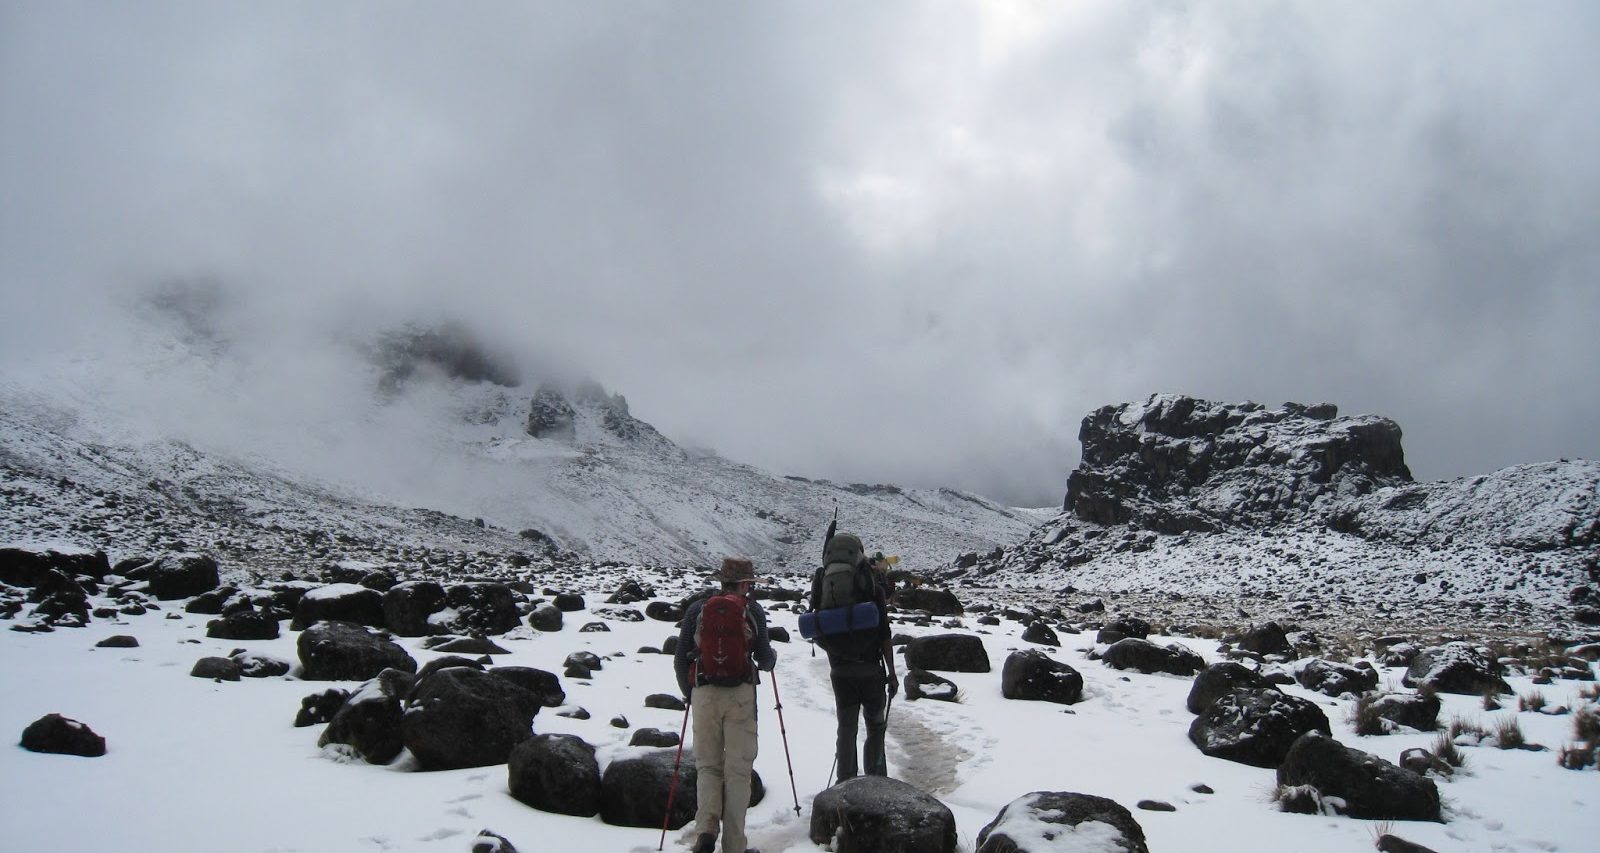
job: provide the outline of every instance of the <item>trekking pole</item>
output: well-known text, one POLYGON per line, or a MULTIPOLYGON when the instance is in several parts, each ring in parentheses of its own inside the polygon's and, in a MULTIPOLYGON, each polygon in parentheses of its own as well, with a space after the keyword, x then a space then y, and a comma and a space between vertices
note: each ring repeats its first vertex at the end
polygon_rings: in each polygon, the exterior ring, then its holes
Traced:
POLYGON ((790 755, 782 709, 781 699, 779 694, 776 676, 774 671, 772 679, 776 709, 780 724, 780 731, 783 741, 787 766, 791 782, 791 788, 794 799, 794 809, 798 817, 801 813, 792 763, 790 755))
POLYGON ((683 722, 680 733, 680 739, 675 759, 674 766, 663 823, 661 838, 658 844, 658 852, 664 850, 664 840, 670 821, 677 783, 686 733, 689 714, 690 703, 686 702, 683 722))

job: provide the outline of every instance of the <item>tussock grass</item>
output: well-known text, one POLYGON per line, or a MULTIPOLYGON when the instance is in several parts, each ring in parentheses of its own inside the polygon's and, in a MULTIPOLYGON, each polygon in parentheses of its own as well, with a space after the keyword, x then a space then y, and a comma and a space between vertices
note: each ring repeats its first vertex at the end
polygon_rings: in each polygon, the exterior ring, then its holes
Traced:
POLYGON ((1383 735, 1388 732, 1388 725, 1386 720, 1380 716, 1374 706, 1374 702, 1378 694, 1369 693, 1361 696, 1350 709, 1348 719, 1352 725, 1356 734, 1363 736, 1374 736, 1383 735))
POLYGON ((1561 748, 1558 754, 1558 763, 1564 768, 1571 770, 1581 770, 1597 765, 1597 754, 1600 750, 1589 744, 1569 744, 1561 748))
POLYGON ((1579 741, 1594 745, 1600 744, 1600 711, 1593 706, 1580 708, 1575 713, 1573 719, 1574 736, 1579 741))
POLYGON ((1482 707, 1484 711, 1493 711, 1501 709, 1501 705, 1498 697, 1499 695, 1493 688, 1489 688, 1482 696, 1482 707))
POLYGON ((1466 762, 1465 756, 1451 738, 1445 733, 1441 733, 1435 740, 1432 751, 1438 758, 1453 767, 1462 767, 1466 762))
POLYGON ((1493 734, 1498 748, 1503 750, 1520 748, 1526 745, 1527 741, 1518 721, 1515 717, 1508 716, 1496 722, 1493 734))
POLYGON ((1518 704, 1519 711, 1526 712, 1538 712, 1543 710, 1546 706, 1546 700, 1541 691, 1534 689, 1528 693, 1519 695, 1518 704))

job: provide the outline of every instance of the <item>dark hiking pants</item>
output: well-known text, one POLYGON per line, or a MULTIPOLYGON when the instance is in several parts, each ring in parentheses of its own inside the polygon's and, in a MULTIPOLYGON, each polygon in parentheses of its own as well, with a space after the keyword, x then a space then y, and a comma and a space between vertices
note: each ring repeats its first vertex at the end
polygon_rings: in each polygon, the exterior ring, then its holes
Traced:
POLYGON ((886 676, 880 671, 863 674, 845 674, 835 671, 830 677, 836 703, 837 721, 837 736, 836 753, 838 764, 837 780, 842 781, 858 776, 856 745, 859 718, 864 717, 866 721, 866 735, 862 757, 865 775, 887 776, 885 749, 886 721, 886 676))

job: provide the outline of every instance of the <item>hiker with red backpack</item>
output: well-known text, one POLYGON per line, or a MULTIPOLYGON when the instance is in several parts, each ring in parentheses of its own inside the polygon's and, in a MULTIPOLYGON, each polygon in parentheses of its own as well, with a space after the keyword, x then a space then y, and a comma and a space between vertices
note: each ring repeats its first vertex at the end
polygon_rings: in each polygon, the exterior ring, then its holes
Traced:
POLYGON ((750 596, 756 580, 751 559, 728 557, 715 577, 721 584, 720 592, 689 606, 682 621, 674 663, 679 687, 692 711, 697 787, 696 839, 692 853, 712 853, 720 830, 723 853, 746 853, 745 818, 750 796, 753 763, 758 751, 756 701, 758 670, 772 671, 777 658, 769 639, 765 612, 750 596))
POLYGON ((885 745, 888 700, 898 692, 898 688, 884 586, 877 582, 867 560, 860 538, 850 533, 836 534, 837 519, 828 528, 824 549, 824 565, 814 574, 809 613, 801 616, 801 635, 813 640, 827 652, 837 717, 836 763, 838 781, 845 781, 859 774, 887 776, 885 745), (867 731, 859 766, 856 751, 858 724, 864 718, 867 731))

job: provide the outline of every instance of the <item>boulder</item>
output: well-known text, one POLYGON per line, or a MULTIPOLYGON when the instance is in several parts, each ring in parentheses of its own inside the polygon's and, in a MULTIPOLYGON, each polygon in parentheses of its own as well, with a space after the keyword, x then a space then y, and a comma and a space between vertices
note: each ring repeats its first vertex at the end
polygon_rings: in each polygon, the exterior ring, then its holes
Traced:
POLYGON ((584 651, 578 651, 569 654, 564 660, 564 666, 579 666, 592 671, 598 671, 602 669, 602 661, 600 657, 592 652, 584 651))
POLYGON ((230 656, 239 666, 241 676, 249 678, 256 678, 277 677, 286 675, 292 670, 292 665, 288 662, 272 656, 241 651, 230 656))
POLYGON ((1269 622, 1264 625, 1252 628, 1241 637, 1237 647, 1259 655, 1282 654, 1291 654, 1293 649, 1287 637, 1287 633, 1277 622, 1269 622))
POLYGON ((654 728, 646 727, 635 730, 629 741, 629 746, 646 747, 676 747, 680 742, 680 736, 678 732, 664 731, 654 728))
POLYGON ((1218 698, 1237 688, 1269 688, 1271 683, 1256 672, 1236 662, 1226 661, 1210 665, 1196 677, 1187 699, 1186 706, 1190 713, 1200 714, 1218 698))
POLYGON ((1102 653, 1103 663, 1120 670, 1131 669, 1147 674, 1160 672, 1182 676, 1191 676, 1205 667, 1205 662, 1198 654, 1178 643, 1161 646, 1144 639, 1129 637, 1115 642, 1102 653))
POLYGON ((958 687, 952 681, 925 670, 909 669, 903 678, 905 700, 912 701, 924 698, 940 701, 955 702, 958 695, 958 687))
POLYGON ((28 550, 16 548, 0 548, 0 582, 14 587, 34 587, 37 577, 51 567, 49 559, 44 555, 28 550))
POLYGON ((1466 642, 1452 642, 1441 646, 1423 650, 1413 659, 1402 681, 1405 686, 1416 688, 1426 686, 1440 692, 1468 695, 1480 695, 1490 692, 1502 694, 1513 692, 1500 676, 1501 667, 1493 658, 1466 642))
POLYGON ((1084 681, 1080 673, 1067 664, 1053 659, 1041 650, 1024 650, 1010 654, 1003 667, 1001 682, 1002 695, 1007 699, 1045 701, 1071 705, 1081 700, 1084 681))
POLYGON ((1040 791, 1028 794, 1009 803, 978 833, 976 853, 1047 853, 1058 850, 1102 851, 1106 853, 1148 853, 1143 831, 1129 810, 1110 799, 1081 793, 1040 791))
POLYGON ((1299 684, 1307 689, 1333 697, 1337 697, 1346 694, 1360 695, 1377 687, 1379 679, 1375 670, 1319 659, 1313 659, 1304 665, 1296 676, 1299 684))
POLYGON ((684 615, 684 610, 675 604, 664 601, 651 601, 646 607, 644 612, 647 617, 659 621, 675 623, 682 619, 684 615))
POLYGON ((351 691, 335 688, 305 697, 301 700, 301 707, 294 721, 294 727, 300 727, 328 723, 348 699, 351 691))
POLYGON ((625 580, 613 594, 606 599, 607 603, 614 604, 631 604, 646 600, 655 594, 653 589, 645 587, 635 580, 625 580))
POLYGON ((241 680, 241 666, 231 658, 210 656, 199 659, 192 667, 190 675, 196 677, 235 682, 241 680))
POLYGON ((415 676, 415 680, 420 680, 439 670, 458 666, 483 671, 487 668, 484 664, 476 660, 457 655, 445 655, 445 656, 431 660, 421 666, 415 676))
POLYGON ((386 636, 348 622, 328 621, 314 624, 305 630, 297 639, 297 648, 302 667, 301 677, 306 680, 335 680, 364 681, 375 677, 385 669, 392 668, 414 673, 418 667, 415 660, 401 647, 386 636))
POLYGON ((1149 623, 1136 617, 1123 616, 1103 625, 1096 635, 1096 642, 1102 644, 1113 644, 1125 638, 1143 639, 1147 638, 1151 630, 1149 623))
POLYGON ((1437 696, 1418 694, 1391 694, 1378 696, 1372 700, 1369 707, 1381 718, 1421 731, 1431 731, 1437 728, 1437 722, 1441 707, 1441 701, 1437 696))
POLYGON ((1195 719, 1189 728, 1189 739, 1206 755, 1258 767, 1277 768, 1297 738, 1310 730, 1331 736, 1331 728, 1326 715, 1315 703, 1271 689, 1240 688, 1220 697, 1195 719))
POLYGON ((289 629, 301 632, 315 623, 337 621, 380 628, 385 625, 382 593, 353 583, 336 583, 309 590, 301 597, 289 629))
POLYGON ((88 726, 76 720, 65 717, 57 713, 51 713, 28 725, 22 733, 19 745, 32 752, 97 757, 106 755, 106 740, 88 726))
POLYGON ((1052 628, 1042 620, 1037 620, 1030 623, 1021 635, 1022 641, 1058 648, 1061 644, 1058 636, 1052 628))
POLYGON ((241 641, 274 640, 280 636, 280 627, 278 621, 258 611, 248 610, 233 613, 207 622, 207 637, 241 641))
POLYGON ((948 807, 930 795, 903 781, 884 776, 858 776, 837 784, 815 796, 808 835, 813 843, 829 846, 834 853, 955 853, 957 840, 954 816, 948 807))
POLYGON ((415 684, 402 721, 403 741, 424 770, 446 770, 506 763, 514 746, 531 736, 531 724, 540 706, 538 699, 509 680, 489 673, 458 667, 440 670, 415 684))
POLYGON ((226 585, 194 597, 185 606, 185 612, 202 615, 218 615, 222 614, 224 606, 238 591, 236 587, 226 585))
POLYGON ((769 641, 787 643, 791 641, 790 635, 787 629, 782 626, 769 625, 768 630, 769 641))
POLYGON ((381 594, 381 605, 385 626, 397 636, 418 637, 443 632, 431 624, 430 617, 444 609, 446 600, 444 588, 438 583, 431 581, 408 581, 396 584, 381 594))
POLYGON ((134 648, 139 647, 139 642, 135 637, 128 635, 114 635, 108 637, 96 644, 96 647, 103 648, 134 648))
POLYGON ((145 579, 148 583, 150 593, 160 600, 169 600, 186 598, 213 590, 220 585, 217 563, 211 557, 196 553, 167 554, 145 567, 145 579))
POLYGON ((449 639, 444 642, 429 646, 430 650, 444 653, 486 655, 505 655, 511 652, 492 641, 482 637, 460 637, 449 639))
POLYGON ((452 585, 446 589, 447 610, 455 612, 447 627, 452 631, 484 635, 503 634, 519 626, 520 620, 515 593, 505 584, 489 582, 472 582, 452 585))
MULTIPOLYGON (((613 825, 660 829, 666 815, 668 828, 678 829, 692 821, 697 809, 697 773, 692 749, 683 749, 676 790, 672 798, 672 810, 668 816, 667 805, 677 751, 676 747, 645 750, 637 754, 612 760, 602 775, 600 816, 603 822, 613 825)), ((752 770, 750 806, 758 805, 766 793, 759 773, 752 770)))
POLYGON ((508 762, 508 781, 511 795, 520 802, 541 811, 590 818, 599 813, 601 805, 601 776, 594 747, 574 734, 538 734, 524 740, 513 749, 508 762))
POLYGON ((535 668, 519 666, 501 666, 488 669, 490 673, 510 681, 534 695, 542 707, 557 707, 565 704, 566 695, 560 683, 559 677, 553 673, 535 668))
POLYGON ((895 592, 891 603, 902 609, 926 611, 934 616, 960 616, 964 611, 963 606, 955 594, 947 590, 935 589, 927 587, 906 587, 895 592))
POLYGON ((986 651, 980 638, 974 635, 953 633, 914 638, 906 646, 905 662, 908 668, 936 671, 967 672, 979 673, 992 671, 986 651))
POLYGON ((551 603, 542 603, 535 606, 529 616, 529 623, 531 627, 539 631, 550 632, 560 631, 563 626, 563 618, 562 611, 551 603))
POLYGON ((1345 816, 1370 820, 1413 820, 1442 822, 1440 798, 1434 781, 1412 771, 1401 768, 1370 754, 1343 746, 1326 734, 1313 731, 1299 736, 1276 771, 1279 786, 1310 786, 1316 790, 1324 807, 1331 805, 1345 816))
POLYGON ((414 678, 411 673, 389 668, 361 685, 343 704, 334 715, 319 739, 318 745, 343 744, 350 746, 365 760, 373 764, 389 764, 403 749, 401 725, 404 699, 413 687, 414 678))
POLYGON ((686 705, 680 697, 670 694, 658 693, 647 696, 644 701, 645 707, 675 711, 686 711, 686 705))
POLYGON ((585 609, 586 605, 583 596, 575 593, 561 593, 554 596, 553 602, 556 607, 564 612, 573 612, 585 609))
POLYGON ((600 607, 593 610, 593 614, 609 620, 633 623, 645 622, 646 616, 635 609, 622 607, 600 607))
POLYGON ((518 853, 517 848, 506 838, 485 828, 473 839, 470 853, 518 853))

